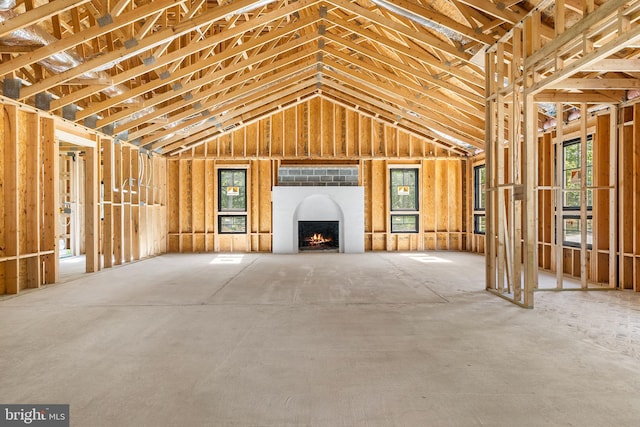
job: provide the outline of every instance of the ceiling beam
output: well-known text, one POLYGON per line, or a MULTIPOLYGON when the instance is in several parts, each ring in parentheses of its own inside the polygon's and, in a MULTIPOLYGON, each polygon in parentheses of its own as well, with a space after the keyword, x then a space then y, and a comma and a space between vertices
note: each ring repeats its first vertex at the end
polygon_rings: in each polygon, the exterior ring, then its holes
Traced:
POLYGON ((599 92, 593 91, 589 91, 580 93, 562 92, 548 90, 550 91, 543 91, 535 95, 534 100, 537 102, 552 103, 556 102, 569 103, 619 103, 624 99, 626 92, 624 91, 599 92))
POLYGON ((95 25, 78 33, 68 36, 56 42, 44 46, 28 55, 21 55, 10 60, 0 64, 0 76, 10 73, 12 70, 21 68, 43 60, 59 52, 65 51, 94 38, 104 35, 136 21, 145 19, 146 17, 167 9, 174 6, 174 2, 163 1, 150 3, 139 7, 129 12, 124 13, 117 18, 111 23, 103 26, 95 25))
MULTIPOLYGON (((21 94, 21 99, 27 98, 87 72, 104 67, 104 65, 140 54, 195 30, 201 26, 213 23, 226 17, 253 4, 253 0, 238 0, 209 10, 204 13, 182 21, 176 25, 151 34, 141 40, 135 38, 126 45, 102 56, 85 62, 78 66, 48 78, 25 89, 21 94)), ((314 3, 316 0, 300 0, 297 4, 314 3)))
POLYGON ((475 68, 476 66, 470 62, 471 55, 465 52, 464 49, 460 49, 434 36, 417 32, 402 24, 387 18, 376 12, 362 7, 355 3, 350 2, 347 0, 325 0, 326 2, 334 5, 366 19, 371 22, 397 32, 413 39, 417 40, 445 53, 463 61, 469 65, 475 68))
POLYGON ((484 88, 484 78, 478 73, 471 73, 447 63, 439 61, 432 57, 424 55, 416 49, 391 40, 363 27, 340 18, 332 18, 331 22, 353 33, 365 38, 373 43, 378 43, 391 49, 397 52, 408 56, 427 65, 434 67, 455 77, 469 84, 484 88))
POLYGON ((640 59, 604 59, 583 68, 582 70, 586 72, 638 72, 640 69, 640 59))
POLYGON ((229 126, 255 119, 259 115, 255 111, 268 110, 278 107, 285 97, 289 96, 293 99, 316 92, 316 84, 315 79, 311 78, 294 85, 281 89, 267 97, 262 97, 232 111, 216 121, 209 120, 200 127, 193 129, 189 136, 185 137, 175 137, 145 146, 153 150, 160 148, 169 146, 168 150, 177 148, 184 145, 188 146, 199 142, 203 139, 214 135, 229 126))
POLYGON ((547 85, 546 89, 579 89, 594 90, 598 89, 603 90, 621 90, 636 89, 640 88, 640 79, 632 78, 593 78, 589 79, 583 78, 568 78, 560 81, 556 83, 547 85))
MULTIPOLYGON (((261 46, 261 40, 253 40, 241 45, 226 49, 222 56, 218 51, 214 56, 202 59, 189 66, 173 70, 166 69, 171 63, 178 64, 186 57, 211 48, 226 40, 243 35, 260 26, 279 19, 300 7, 299 2, 285 7, 281 8, 203 39, 170 53, 164 55, 113 76, 114 85, 121 84, 151 71, 158 70, 157 74, 163 76, 148 83, 132 88, 121 96, 113 97, 109 106, 105 106, 109 101, 102 102, 100 106, 92 107, 77 117, 80 117, 91 115, 138 95, 149 92, 206 68, 214 66, 234 55, 240 55, 244 50, 261 46)), ((301 20, 277 30, 268 32, 269 39, 261 39, 267 42, 298 30, 304 26, 313 24, 321 18, 315 15, 315 18, 301 20)), ((51 107, 54 110, 78 101, 95 93, 90 87, 73 92, 68 96, 52 102, 51 107)))
POLYGON ((329 46, 325 46, 324 51, 329 54, 337 58, 348 62, 362 69, 386 79, 392 80, 400 85, 415 91, 422 96, 434 99, 450 106, 451 112, 454 115, 456 109, 462 112, 484 119, 485 115, 482 105, 472 105, 459 101, 436 90, 427 90, 422 86, 400 77, 396 74, 387 71, 379 67, 376 67, 363 61, 350 56, 329 46))
POLYGON ((6 36, 13 32, 24 28, 50 18, 55 15, 58 15, 71 9, 79 6, 92 0, 57 0, 55 1, 51 1, 43 5, 20 14, 8 20, 6 20, 0 23, 0 37, 6 36))
MULTIPOLYGON (((172 103, 134 120, 120 124, 115 129, 116 134, 132 129, 143 124, 150 119, 171 113, 188 105, 192 105, 216 94, 223 90, 231 88, 238 85, 238 80, 232 80, 223 83, 215 85, 205 91, 203 91, 193 94, 188 103, 184 102, 172 103)), ((246 64, 240 64, 233 67, 222 68, 207 78, 208 81, 216 81, 223 77, 227 76, 234 73, 239 69, 245 68, 246 64)), ((315 53, 315 49, 309 49, 283 59, 287 64, 291 64, 315 53)), ((258 62, 265 59, 264 57, 269 57, 278 56, 279 50, 265 52, 261 57, 252 58, 252 62, 258 62)), ((208 99, 202 108, 207 108, 214 104, 208 99)), ((287 44, 282 50, 293 48, 297 46, 290 46, 296 42, 287 44)), ((269 68, 255 74, 262 74, 271 69, 269 68)), ((244 77, 242 81, 247 81, 251 77, 244 77)), ((104 125, 98 120, 99 127, 104 125)), ((309 63, 305 63, 304 66, 309 66, 309 63)), ((107 124, 107 118, 103 123, 107 124)), ((144 132, 145 128, 140 130, 144 132)), ((291 69, 297 68, 292 66, 291 69)), ((111 122, 111 117, 108 121, 111 122)))
MULTIPOLYGON (((212 82, 257 64, 262 61, 284 53, 292 49, 296 49, 318 37, 317 34, 300 38, 274 49, 268 50, 256 56, 249 61, 243 61, 231 66, 221 67, 221 70, 181 84, 179 89, 173 89, 163 94, 156 94, 144 104, 149 107, 159 104, 179 95, 199 88, 212 82)), ((202 67, 208 62, 210 67, 221 64, 225 61, 236 56, 243 50, 241 45, 213 56, 209 60, 191 65, 191 69, 202 67)), ((169 84, 178 78, 155 79, 138 90, 133 91, 136 95, 149 92, 157 87, 169 84)), ((125 112, 113 114, 98 121, 100 127, 114 122, 129 115, 125 112)), ((115 99, 111 99, 85 112, 85 114, 96 113, 112 106, 115 99)), ((272 36, 266 36, 255 40, 258 47, 273 40, 272 36)), ((133 95, 127 92, 117 98, 119 102, 133 95)), ((177 75, 186 75, 185 68, 177 75)))
MULTIPOLYGON (((358 91, 351 89, 344 85, 340 84, 337 87, 333 80, 322 78, 322 89, 326 91, 325 84, 330 87, 337 88, 350 95, 355 99, 360 99, 371 105, 387 111, 394 116, 396 122, 406 121, 416 125, 422 126, 426 132, 438 131, 462 142, 478 147, 484 146, 484 135, 469 136, 464 134, 459 131, 454 131, 449 127, 445 126, 428 116, 421 116, 417 117, 411 114, 406 110, 398 107, 398 103, 393 99, 382 92, 371 88, 358 91), (386 101, 381 103, 380 99, 386 101)), ((322 76, 332 77, 337 80, 358 87, 358 83, 350 79, 345 79, 344 75, 329 72, 325 72, 322 76)), ((431 133, 432 137, 440 139, 442 137, 435 133, 431 133)))
MULTIPOLYGON (((286 68, 282 71, 263 80, 260 80, 235 92, 231 92, 214 97, 210 97, 205 104, 201 106, 200 111, 208 110, 212 118, 219 113, 216 109, 223 105, 226 111, 229 107, 229 103, 237 102, 251 95, 255 92, 261 89, 266 93, 270 93, 276 86, 284 81, 289 85, 292 78, 301 79, 309 78, 317 73, 315 69, 309 69, 313 64, 312 60, 293 67, 286 68)), ((168 117, 167 123, 171 124, 170 129, 171 133, 166 131, 156 132, 154 131, 167 126, 163 125, 154 126, 153 129, 147 126, 129 136, 132 138, 137 138, 142 137, 142 143, 146 145, 164 137, 173 132, 189 126, 194 123, 185 122, 184 120, 194 113, 192 111, 185 111, 176 115, 168 117)), ((218 93, 223 92, 227 89, 224 85, 215 89, 218 93)))
MULTIPOLYGON (((418 120, 407 115, 403 116, 397 114, 392 107, 382 103, 372 97, 362 97, 358 92, 354 92, 348 88, 338 83, 328 80, 323 83, 322 94, 332 94, 338 99, 359 105, 358 111, 366 110, 370 110, 377 119, 384 118, 387 123, 404 129, 411 128, 425 136, 426 135, 434 141, 450 149, 456 147, 467 152, 470 150, 463 146, 447 140, 437 133, 435 127, 428 126, 418 120)), ((458 140, 465 143, 471 143, 466 141, 469 138, 459 138, 458 140)))
POLYGON ((492 45, 496 40, 491 36, 479 31, 479 27, 473 28, 467 26, 447 16, 432 9, 424 7, 415 3, 405 0, 389 0, 393 5, 417 17, 430 21, 435 24, 456 33, 486 45, 492 45))
POLYGON ((450 91, 479 105, 484 105, 484 94, 480 96, 480 92, 484 93, 484 90, 481 91, 479 87, 472 86, 468 89, 464 89, 445 80, 433 76, 423 71, 414 68, 404 63, 393 60, 386 56, 356 44, 345 38, 338 37, 330 33, 325 33, 324 37, 353 51, 385 64, 395 69, 401 70, 405 72, 428 82, 433 85, 450 91))
POLYGON ((388 102, 394 103, 406 110, 407 113, 412 112, 436 123, 445 125, 452 129, 468 136, 484 141, 484 122, 478 120, 462 121, 446 115, 437 111, 432 103, 427 102, 423 99, 417 99, 413 97, 408 98, 402 95, 398 88, 390 84, 376 81, 362 73, 353 70, 337 63, 333 63, 328 67, 323 67, 322 72, 323 76, 332 76, 339 81, 345 76, 349 77, 349 83, 358 87, 364 94, 373 91, 383 91, 388 102), (332 69, 336 70, 336 72, 330 71, 332 69))

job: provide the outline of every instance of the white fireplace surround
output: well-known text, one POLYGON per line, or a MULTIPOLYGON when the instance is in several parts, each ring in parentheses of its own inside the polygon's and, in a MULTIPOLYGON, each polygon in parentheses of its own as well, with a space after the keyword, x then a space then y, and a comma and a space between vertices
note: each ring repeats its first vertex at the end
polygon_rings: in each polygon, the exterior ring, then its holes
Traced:
POLYGON ((273 253, 298 253, 298 221, 339 221, 339 238, 340 252, 349 253, 364 253, 364 188, 355 186, 347 187, 297 187, 277 186, 272 188, 273 253))

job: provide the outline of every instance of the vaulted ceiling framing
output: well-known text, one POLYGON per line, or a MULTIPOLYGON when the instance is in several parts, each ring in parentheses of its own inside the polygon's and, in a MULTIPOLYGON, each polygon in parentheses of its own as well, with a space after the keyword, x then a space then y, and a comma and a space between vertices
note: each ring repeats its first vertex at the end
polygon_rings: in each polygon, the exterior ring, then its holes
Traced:
MULTIPOLYGON (((484 147, 485 83, 483 64, 477 60, 483 49, 501 37, 531 9, 532 2, 476 0, 323 0, 223 1, 201 0, 164 1, 106 0, 25 0, 16 3, 5 1, 6 10, 0 10, 0 75, 21 82, 18 99, 34 105, 36 96, 50 97, 50 110, 143 147, 171 154, 242 126, 309 97, 321 96, 402 128, 465 155, 484 147)), ((554 33, 549 23, 541 25, 540 36, 550 39, 554 33)), ((581 11, 581 1, 565 0, 571 10, 581 11)))

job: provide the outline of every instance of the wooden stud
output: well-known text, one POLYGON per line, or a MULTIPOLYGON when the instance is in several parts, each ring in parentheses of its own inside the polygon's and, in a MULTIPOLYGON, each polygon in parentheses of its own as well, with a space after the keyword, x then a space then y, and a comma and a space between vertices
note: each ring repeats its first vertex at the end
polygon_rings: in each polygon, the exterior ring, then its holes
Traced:
POLYGON ((100 267, 99 242, 100 238, 99 217, 99 191, 100 187, 98 167, 99 169, 99 157, 98 148, 87 148, 85 158, 86 169, 85 172, 85 198, 84 202, 85 212, 85 242, 86 264, 86 273, 99 271, 100 267))
POLYGON ((24 253, 36 255, 26 259, 26 269, 25 286, 29 288, 39 288, 42 284, 42 268, 39 253, 41 249, 41 236, 40 232, 41 220, 41 206, 42 186, 40 181, 42 177, 41 171, 42 165, 41 153, 40 120, 37 113, 26 113, 21 134, 25 137, 19 139, 19 144, 25 147, 24 160, 24 197, 22 201, 24 205, 25 224, 24 228, 25 242, 24 253))
POLYGON ((17 128, 19 124, 17 107, 10 105, 4 105, 4 123, 4 196, 4 256, 9 259, 3 262, 4 270, 4 291, 8 294, 17 294, 21 287, 18 263, 20 254, 19 239, 20 228, 18 194, 19 177, 18 172, 18 141, 17 128))
POLYGON ((556 288, 563 289, 563 274, 564 270, 563 265, 563 221, 562 208, 564 204, 563 182, 564 178, 563 171, 563 155, 564 133, 564 121, 563 112, 564 104, 558 103, 556 106, 556 120, 555 159, 556 160, 555 167, 556 174, 555 179, 555 204, 556 208, 555 215, 555 240, 556 262, 555 266, 556 274, 556 288))
POLYGON ((59 170, 59 153, 58 144, 55 138, 55 124, 53 118, 41 118, 41 124, 43 155, 43 203, 42 207, 43 213, 43 221, 41 233, 41 238, 42 250, 50 253, 43 256, 44 272, 44 284, 56 283, 59 279, 59 245, 58 241, 59 231, 59 209, 60 205, 59 196, 60 175, 59 170))
POLYGON ((103 180, 103 212, 104 210, 102 245, 103 263, 105 268, 109 268, 113 266, 114 258, 113 256, 114 252, 114 239, 113 232, 114 228, 113 219, 113 203, 114 185, 113 181, 114 173, 113 163, 114 151, 113 140, 104 137, 101 141, 102 146, 103 180))
POLYGON ((114 265, 121 265, 123 261, 123 194, 121 186, 123 181, 122 170, 122 159, 123 145, 119 143, 113 146, 114 151, 113 174, 112 182, 113 186, 113 245, 114 265))
POLYGON ((609 276, 609 287, 617 287, 618 264, 617 259, 617 224, 618 219, 617 212, 617 199, 618 195, 617 180, 617 171, 619 163, 617 158, 618 148, 618 124, 619 110, 616 105, 610 105, 610 117, 609 138, 610 142, 609 149, 609 183, 610 187, 609 194, 609 276))

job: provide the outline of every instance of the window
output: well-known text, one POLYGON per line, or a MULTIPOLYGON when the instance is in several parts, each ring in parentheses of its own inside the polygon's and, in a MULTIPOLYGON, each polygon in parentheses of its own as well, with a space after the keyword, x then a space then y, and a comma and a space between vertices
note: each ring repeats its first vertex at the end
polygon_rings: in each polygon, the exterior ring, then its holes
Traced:
POLYGON ((485 214, 474 214, 474 233, 477 234, 485 234, 486 232, 486 219, 485 214))
POLYGON ((485 165, 474 166, 474 234, 486 234, 485 202, 486 170, 485 165))
POLYGON ((218 212, 223 214, 218 214, 218 232, 221 234, 243 234, 247 232, 247 221, 246 170, 242 169, 220 169, 218 172, 218 212))
POLYGON ((246 215, 218 215, 219 225, 219 230, 218 228, 220 234, 245 234, 247 229, 246 224, 246 215))
POLYGON ((414 168, 394 168, 390 170, 390 204, 392 212, 403 212, 391 215, 391 233, 417 233, 419 228, 418 207, 418 169, 414 168))
POLYGON ((592 242, 592 218, 593 190, 588 188, 593 186, 593 136, 589 135, 586 142, 586 171, 582 167, 582 147, 580 138, 565 141, 562 146, 562 187, 563 191, 562 216, 562 242, 564 246, 581 247, 582 223, 575 211, 580 210, 582 201, 581 196, 581 182, 583 172, 586 183, 586 208, 587 212, 586 229, 586 244, 590 249, 592 242))
MULTIPOLYGON (((563 147, 563 187, 564 191, 563 204, 564 209, 571 210, 579 210, 581 201, 580 190, 582 169, 581 148, 580 138, 564 142, 563 147)), ((593 149, 592 136, 587 137, 587 158, 586 183, 587 187, 593 186, 593 149)), ((593 190, 587 189, 587 207, 591 210, 593 198, 593 190)))
MULTIPOLYGON (((582 233, 580 216, 574 215, 565 215, 563 218, 563 244, 566 246, 580 247, 582 233)), ((587 232, 586 237, 587 243, 587 247, 591 248, 593 239, 592 216, 587 216, 587 232)))
POLYGON ((418 193, 417 189, 418 171, 417 169, 391 169, 391 211, 418 211, 418 193))
POLYGON ((474 210, 479 211, 485 211, 485 165, 481 165, 474 167, 474 210))
POLYGON ((392 215, 391 220, 391 233, 418 233, 418 215, 392 215))
POLYGON ((224 212, 246 212, 247 208, 246 199, 246 170, 242 169, 238 170, 228 169, 221 169, 219 172, 219 211, 224 212))

